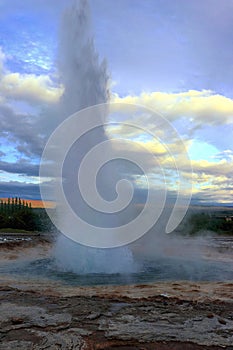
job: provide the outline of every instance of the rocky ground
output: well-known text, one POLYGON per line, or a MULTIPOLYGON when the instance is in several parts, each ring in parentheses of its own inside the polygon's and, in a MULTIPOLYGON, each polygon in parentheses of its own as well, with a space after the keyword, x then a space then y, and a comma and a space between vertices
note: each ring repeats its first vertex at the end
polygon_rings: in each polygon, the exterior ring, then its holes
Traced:
MULTIPOLYGON (((201 283, 181 282, 171 283, 167 282, 142 285, 119 286, 79 287, 66 286, 57 282, 29 280, 23 280, 4 275, 0 277, 0 349, 13 349, 31 350, 48 349, 55 350, 88 349, 93 350, 102 349, 147 350, 151 349, 166 350, 222 349, 233 350, 233 283, 201 283)), ((9 256, 17 257, 18 250, 10 247, 9 256)), ((46 244, 38 241, 40 255, 46 244)), ((6 259, 8 248, 2 248, 3 255, 6 259)), ((30 249, 36 248, 31 245, 25 248, 30 249)))

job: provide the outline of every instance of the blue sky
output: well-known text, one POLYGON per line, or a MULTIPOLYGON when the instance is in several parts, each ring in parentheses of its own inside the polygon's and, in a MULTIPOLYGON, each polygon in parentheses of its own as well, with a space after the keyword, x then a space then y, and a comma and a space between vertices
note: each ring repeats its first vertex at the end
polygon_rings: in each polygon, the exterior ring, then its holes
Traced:
MULTIPOLYGON (((233 186, 232 182, 233 164, 233 92, 232 88, 233 66, 233 0, 110 0, 90 0, 93 30, 96 48, 101 59, 106 58, 111 78, 112 101, 138 103, 154 109, 163 114, 177 129, 185 143, 191 159, 194 173, 194 198, 200 198, 202 203, 217 203, 232 204, 233 186)), ((38 181, 38 165, 43 146, 42 130, 44 125, 52 131, 55 112, 62 90, 57 70, 57 54, 61 17, 65 7, 73 2, 68 0, 23 0, 0 0, 0 121, 1 125, 0 140, 0 173, 1 179, 0 196, 16 195, 27 198, 39 198, 38 181)))

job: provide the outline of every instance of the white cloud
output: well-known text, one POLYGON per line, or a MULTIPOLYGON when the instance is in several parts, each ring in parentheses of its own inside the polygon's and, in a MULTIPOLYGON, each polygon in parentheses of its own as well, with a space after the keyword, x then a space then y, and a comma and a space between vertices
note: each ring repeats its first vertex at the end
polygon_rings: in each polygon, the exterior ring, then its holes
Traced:
POLYGON ((30 103, 34 104, 47 103, 57 103, 63 91, 61 87, 56 87, 49 76, 43 75, 37 76, 33 74, 8 73, 7 73, 0 79, 0 93, 7 99, 23 100, 30 103))
POLYGON ((1 102, 5 100, 18 100, 27 102, 31 104, 53 104, 58 102, 63 90, 62 86, 58 86, 58 85, 54 83, 50 76, 46 75, 24 74, 17 73, 13 73, 9 71, 5 68, 4 64, 7 58, 1 49, 0 52, 0 88, 1 102))
MULTIPOLYGON (((186 195, 186 190, 192 183, 193 189, 193 194, 209 202, 232 202, 233 186, 233 159, 224 159, 198 160, 189 160, 185 155, 185 147, 187 150, 193 141, 186 141, 183 146, 174 142, 167 144, 160 143, 156 140, 144 141, 144 142, 129 140, 124 143, 113 143, 113 148, 130 161, 139 160, 146 177, 153 179, 153 186, 164 184, 164 175, 165 175, 167 190, 178 190, 179 181, 182 181, 183 187, 180 193, 186 195), (178 176, 177 169, 180 174, 181 177, 178 176)), ((145 179, 140 174, 141 187, 145 186, 145 179)), ((221 153, 231 154, 231 150, 227 150, 221 153)), ((135 173, 134 175, 136 179, 139 174, 135 173)))
POLYGON ((186 92, 174 93, 156 92, 144 93, 138 96, 133 96, 129 95, 125 97, 120 97, 116 94, 112 96, 112 101, 122 103, 136 104, 144 106, 160 113, 170 121, 176 120, 185 117, 189 118, 190 122, 194 124, 219 125, 233 123, 233 99, 231 99, 208 90, 199 91, 195 90, 190 90, 186 92))

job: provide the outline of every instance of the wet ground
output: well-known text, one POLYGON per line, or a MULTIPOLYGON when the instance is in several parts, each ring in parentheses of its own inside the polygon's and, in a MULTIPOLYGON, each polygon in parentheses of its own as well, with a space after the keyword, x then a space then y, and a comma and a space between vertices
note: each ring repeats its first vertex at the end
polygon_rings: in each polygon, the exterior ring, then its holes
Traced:
MULTIPOLYGON (((233 350, 233 281, 167 281, 142 284, 94 286, 77 286, 41 277, 27 278, 23 275, 2 273, 0 279, 0 349, 20 349, 24 350, 55 349, 94 349, 138 349, 142 350, 149 349, 167 350, 184 349, 222 349, 233 350)), ((1 253, 0 266, 9 263, 21 262, 30 257, 36 259, 46 258, 50 255, 51 243, 44 237, 35 237, 31 240, 19 241, 15 244, 11 242, 0 245, 1 253)), ((217 258, 221 260, 225 257, 232 258, 228 246, 222 253, 219 244, 215 254, 228 254, 217 258)), ((209 253, 209 258, 213 259, 213 250, 209 253)))

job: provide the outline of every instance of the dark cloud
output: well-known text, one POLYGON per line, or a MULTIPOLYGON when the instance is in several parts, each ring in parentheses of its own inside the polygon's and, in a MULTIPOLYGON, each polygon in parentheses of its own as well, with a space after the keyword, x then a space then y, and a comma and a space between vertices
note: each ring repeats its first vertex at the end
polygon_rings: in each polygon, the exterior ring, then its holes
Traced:
POLYGON ((5 171, 5 172, 17 174, 29 176, 39 176, 39 165, 33 164, 28 163, 26 160, 21 160, 21 161, 14 163, 12 163, 4 161, 0 161, 0 171, 5 171))
POLYGON ((35 126, 35 122, 34 121, 36 117, 28 114, 16 113, 11 107, 4 105, 0 105, 0 137, 6 137, 12 140, 16 147, 27 156, 40 156, 42 152, 43 148, 44 142, 42 135, 38 135, 38 131, 35 126))
POLYGON ((20 197, 26 199, 41 199, 40 194, 39 185, 30 183, 24 183, 11 181, 9 182, 1 182, 0 185, 0 197, 3 198, 15 196, 20 197))
MULTIPOLYGON (((13 197, 17 196, 26 199, 35 199, 39 200, 41 199, 40 188, 39 184, 32 183, 30 182, 24 183, 26 182, 12 181, 6 182, 2 181, 4 182, 0 182, 0 198, 13 197)), ((42 183, 47 193, 47 200, 53 200, 54 197, 52 193, 53 193, 53 184, 52 186, 53 180, 46 182, 42 183)))

